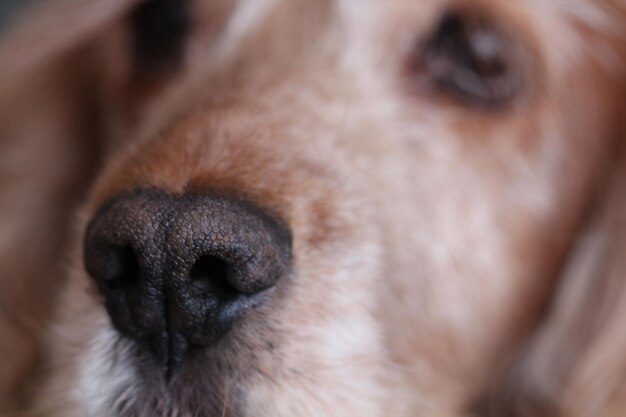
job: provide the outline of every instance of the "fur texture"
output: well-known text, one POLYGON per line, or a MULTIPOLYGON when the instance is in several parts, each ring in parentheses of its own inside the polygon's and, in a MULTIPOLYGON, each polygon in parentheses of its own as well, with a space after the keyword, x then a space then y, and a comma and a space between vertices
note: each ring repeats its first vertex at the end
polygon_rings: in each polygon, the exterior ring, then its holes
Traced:
POLYGON ((399 417, 432 416, 622 416, 626 411, 626 334, 620 323, 626 301, 626 161, 624 116, 626 71, 626 5, 619 1, 473 0, 468 2, 392 0, 221 0, 180 2, 193 17, 177 65, 143 67, 132 61, 132 1, 64 0, 81 24, 58 26, 49 22, 54 9, 43 5, 21 18, 0 44, 0 183, 0 328, 5 366, 0 368, 0 403, 19 415, 46 417, 336 416, 399 417), (216 347, 195 353, 169 382, 135 344, 118 335, 82 263, 83 229, 102 204, 122 191, 149 186, 172 194, 220 192, 247 199, 277 214, 293 232, 293 272, 281 284, 279 295, 242 320, 216 347), (518 84, 513 96, 493 107, 457 90, 467 84, 439 84, 420 49, 435 36, 452 36, 439 23, 451 15, 506 45, 505 68, 518 84), (21 57, 22 46, 32 33, 51 33, 48 43, 21 57))

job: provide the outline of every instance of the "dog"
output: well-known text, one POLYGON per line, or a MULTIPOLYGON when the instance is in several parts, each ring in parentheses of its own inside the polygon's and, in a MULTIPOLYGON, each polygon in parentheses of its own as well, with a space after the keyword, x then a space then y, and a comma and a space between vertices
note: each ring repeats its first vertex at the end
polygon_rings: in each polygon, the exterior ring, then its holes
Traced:
POLYGON ((626 304, 626 156, 624 145, 626 6, 621 0, 471 0, 387 0, 150 0, 60 1, 19 6, 0 43, 1 208, 0 295, 3 369, 0 375, 0 397, 5 413, 34 417, 341 416, 393 417, 530 416, 620 416, 626 414, 626 335, 621 322, 626 304))

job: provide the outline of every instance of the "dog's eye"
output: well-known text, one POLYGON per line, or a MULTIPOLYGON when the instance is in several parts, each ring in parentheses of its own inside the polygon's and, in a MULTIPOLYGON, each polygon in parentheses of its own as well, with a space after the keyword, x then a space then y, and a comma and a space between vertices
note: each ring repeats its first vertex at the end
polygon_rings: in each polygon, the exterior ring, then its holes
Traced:
POLYGON ((185 46, 190 29, 191 23, 190 6, 188 0, 146 0, 138 5, 130 16, 130 24, 133 42, 132 59, 135 70, 139 73, 150 73, 155 74, 175 69, 182 64, 185 46))
POLYGON ((489 106, 500 106, 512 100, 520 88, 521 78, 514 65, 516 49, 503 30, 479 14, 456 11, 445 14, 428 39, 419 44, 411 59, 411 68, 425 75, 436 88, 454 96, 470 104, 489 106))

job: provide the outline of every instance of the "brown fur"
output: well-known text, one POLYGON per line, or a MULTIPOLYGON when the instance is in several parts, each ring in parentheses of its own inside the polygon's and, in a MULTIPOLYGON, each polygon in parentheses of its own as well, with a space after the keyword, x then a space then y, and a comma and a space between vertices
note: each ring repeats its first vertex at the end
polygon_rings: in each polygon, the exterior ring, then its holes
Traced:
POLYGON ((56 9, 43 6, 20 19, 0 44, 0 228, 7 231, 0 242, 0 355, 0 410, 17 410, 25 416, 147 416, 152 415, 307 416, 618 416, 625 413, 626 333, 621 326, 626 294, 626 160, 623 113, 626 103, 626 5, 619 2, 539 0, 520 2, 485 0, 466 2, 392 0, 210 1, 194 3, 194 27, 181 68, 155 75, 135 71, 128 59, 128 21, 123 17, 135 2, 82 2, 80 8, 65 0, 81 24, 60 27, 50 23, 56 9), (138 360, 134 345, 114 334, 99 297, 82 268, 82 230, 101 204, 125 189, 154 187, 173 194, 216 192, 241 196, 280 216, 294 231, 294 272, 280 289, 281 296, 254 312, 214 349, 197 355, 182 376, 168 385, 138 360), (446 10, 474 12, 498 22, 513 43, 522 89, 510 104, 496 109, 476 106, 444 92, 416 72, 411 50, 431 33, 446 10), (24 56, 25 45, 38 33, 51 34, 47 42, 24 56))

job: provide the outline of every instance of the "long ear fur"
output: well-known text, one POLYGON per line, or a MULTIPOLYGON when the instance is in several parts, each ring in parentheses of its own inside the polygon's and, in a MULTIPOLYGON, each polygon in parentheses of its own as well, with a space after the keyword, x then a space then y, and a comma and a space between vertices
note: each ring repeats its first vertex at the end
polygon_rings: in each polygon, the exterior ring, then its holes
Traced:
POLYGON ((494 387, 495 393, 487 407, 487 415, 525 417, 614 417, 626 415, 626 175, 626 143, 618 143, 614 162, 607 172, 606 185, 599 193, 600 197, 594 206, 589 221, 574 244, 565 266, 561 280, 546 317, 507 373, 494 387))
MULTIPOLYGON (((499 375, 494 377, 492 388, 486 400, 482 398, 478 415, 498 417, 611 417, 626 416, 626 124, 624 120, 626 104, 626 23, 608 35, 606 43, 615 46, 616 65, 603 73, 611 78, 613 101, 605 120, 610 126, 607 138, 593 138, 607 141, 607 150, 604 165, 596 179, 596 185, 561 268, 556 286, 543 316, 526 342, 499 375)), ((626 22, 626 5, 622 0, 607 3, 614 4, 614 17, 626 22)))
POLYGON ((21 0, 5 0, 15 13, 3 18, 4 22, 0 29, 0 97, 9 90, 22 86, 22 82, 32 79, 33 73, 48 63, 57 59, 65 53, 80 46, 122 15, 140 0, 60 0, 36 2, 21 0))
POLYGON ((38 353, 39 340, 52 306, 54 297, 63 280, 62 258, 74 209, 82 197, 98 167, 103 136, 100 59, 94 45, 96 37, 134 4, 136 0, 49 0, 38 2, 11 0, 16 15, 4 17, 0 33, 0 359, 0 416, 18 406, 20 390, 31 376, 38 353))
POLYGON ((190 22, 190 0, 50 0, 35 2, 8 0, 16 14, 2 20, 0 30, 0 359, 0 413, 19 406, 19 393, 36 368, 39 342, 52 308, 57 290, 63 283, 64 248, 68 246, 74 213, 114 141, 115 127, 131 122, 116 120, 131 113, 136 117, 182 64, 190 22))

